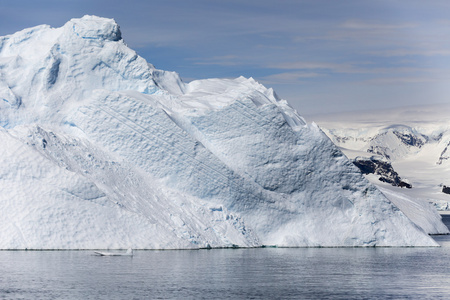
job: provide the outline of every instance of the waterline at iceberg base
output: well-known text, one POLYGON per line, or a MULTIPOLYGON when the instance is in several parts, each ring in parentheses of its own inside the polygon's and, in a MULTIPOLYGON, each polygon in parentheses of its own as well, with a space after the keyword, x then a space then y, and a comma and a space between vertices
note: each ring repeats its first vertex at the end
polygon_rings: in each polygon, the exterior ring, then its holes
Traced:
POLYGON ((73 19, 60 28, 38 26, 0 38, 0 167, 0 249, 110 249, 131 247, 135 249, 187 249, 223 247, 257 247, 265 245, 284 247, 439 246, 436 242, 363 177, 360 172, 324 134, 314 123, 308 125, 287 102, 251 78, 197 80, 185 84, 176 73, 158 70, 124 44, 119 27, 113 20, 90 16, 73 19))

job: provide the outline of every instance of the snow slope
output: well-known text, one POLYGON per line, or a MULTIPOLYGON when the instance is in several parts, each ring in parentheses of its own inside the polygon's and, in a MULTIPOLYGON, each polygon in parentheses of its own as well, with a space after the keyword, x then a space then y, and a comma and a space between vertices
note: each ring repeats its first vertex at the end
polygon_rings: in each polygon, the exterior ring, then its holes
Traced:
POLYGON ((1 216, 0 249, 67 249, 122 248, 168 249, 274 245, 291 247, 318 246, 437 246, 435 242, 365 178, 315 124, 309 124, 273 92, 250 78, 210 79, 183 83, 176 73, 159 70, 128 48, 122 39, 119 27, 113 20, 90 16, 73 19, 60 28, 39 26, 0 38, 0 134, 4 142, 0 147, 0 212, 1 216))

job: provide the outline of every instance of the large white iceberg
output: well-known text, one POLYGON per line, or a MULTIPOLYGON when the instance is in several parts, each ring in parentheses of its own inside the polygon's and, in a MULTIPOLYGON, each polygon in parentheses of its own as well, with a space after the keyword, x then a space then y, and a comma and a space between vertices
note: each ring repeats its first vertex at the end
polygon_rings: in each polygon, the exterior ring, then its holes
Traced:
POLYGON ((119 27, 113 20, 90 16, 73 19, 60 28, 39 26, 0 38, 0 198, 0 249, 69 249, 122 248, 169 249, 275 245, 291 247, 360 246, 437 246, 436 242, 412 222, 358 171, 316 125, 307 123, 283 99, 251 78, 197 80, 185 85, 176 73, 159 70, 128 48, 122 39, 119 27))

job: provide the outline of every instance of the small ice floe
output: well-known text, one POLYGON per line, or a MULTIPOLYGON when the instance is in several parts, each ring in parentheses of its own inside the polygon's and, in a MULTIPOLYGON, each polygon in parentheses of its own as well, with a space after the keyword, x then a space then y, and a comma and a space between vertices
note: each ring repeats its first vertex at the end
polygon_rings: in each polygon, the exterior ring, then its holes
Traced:
POLYGON ((125 253, 121 252, 108 252, 98 251, 94 251, 95 254, 102 256, 133 256, 133 252, 132 248, 129 248, 125 253))

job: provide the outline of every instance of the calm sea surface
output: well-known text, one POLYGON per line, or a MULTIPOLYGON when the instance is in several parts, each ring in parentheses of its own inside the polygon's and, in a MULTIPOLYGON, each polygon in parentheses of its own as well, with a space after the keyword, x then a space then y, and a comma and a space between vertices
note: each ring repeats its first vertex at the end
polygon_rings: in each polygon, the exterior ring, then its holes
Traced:
MULTIPOLYGON (((278 248, 181 251, 135 251, 134 257, 102 257, 93 255, 93 251, 0 251, 0 299, 207 299, 352 299, 450 299, 450 236, 435 236, 442 248, 316 248, 282 249, 278 248)), ((444 216, 444 221, 450 224, 450 216, 444 216)))

